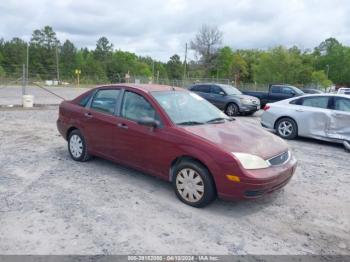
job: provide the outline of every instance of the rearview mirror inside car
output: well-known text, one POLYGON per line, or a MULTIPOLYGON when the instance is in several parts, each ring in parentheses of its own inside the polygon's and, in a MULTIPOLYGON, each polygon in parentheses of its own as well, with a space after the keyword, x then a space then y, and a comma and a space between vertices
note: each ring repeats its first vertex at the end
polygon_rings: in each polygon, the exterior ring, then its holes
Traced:
POLYGON ((141 125, 157 128, 155 127, 157 127, 161 124, 160 123, 159 121, 154 119, 150 117, 144 117, 137 121, 137 123, 141 125))

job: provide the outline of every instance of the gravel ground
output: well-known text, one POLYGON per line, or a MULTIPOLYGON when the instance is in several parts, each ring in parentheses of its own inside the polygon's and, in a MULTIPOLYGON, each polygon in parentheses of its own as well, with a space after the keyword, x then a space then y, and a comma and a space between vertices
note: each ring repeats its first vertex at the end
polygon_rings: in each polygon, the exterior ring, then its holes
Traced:
MULTIPOLYGON (((0 106, 9 105, 22 105, 22 88, 19 86, 0 86, 0 106)), ((34 96, 34 104, 58 104, 63 100, 58 97, 53 95, 47 91, 35 86, 27 86, 26 93, 34 96)), ((87 91, 90 88, 62 87, 47 87, 47 86, 43 87, 50 91, 66 99, 72 99, 76 97, 80 94, 87 91)))
MULTIPOLYGON (((259 200, 238 202, 227 202, 219 199, 205 209, 196 209, 185 205, 178 201, 169 183, 113 163, 96 158, 86 163, 75 162, 70 159, 65 142, 56 129, 57 108, 34 110, 0 110, 0 254, 203 254, 350 254, 350 201, 349 194, 350 176, 349 153, 345 152, 342 146, 306 139, 291 140, 290 145, 299 162, 296 174, 285 188, 259 200)), ((246 117, 239 120, 258 123, 259 117, 246 117)))

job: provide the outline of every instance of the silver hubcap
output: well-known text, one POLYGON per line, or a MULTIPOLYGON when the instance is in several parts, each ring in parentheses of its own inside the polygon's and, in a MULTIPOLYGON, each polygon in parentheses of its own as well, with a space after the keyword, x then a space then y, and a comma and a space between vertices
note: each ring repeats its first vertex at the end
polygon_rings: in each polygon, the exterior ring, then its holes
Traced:
POLYGON ((82 154, 83 150, 83 146, 81 138, 77 135, 75 134, 71 136, 69 145, 71 154, 76 158, 79 158, 82 154))
POLYGON ((293 130, 293 125, 288 121, 284 121, 279 124, 278 130, 281 135, 286 137, 292 134, 293 130))
POLYGON ((204 184, 202 179, 200 175, 194 170, 190 168, 186 168, 179 171, 176 178, 176 186, 177 190, 182 197, 183 198, 187 201, 190 202, 197 202, 203 197, 204 193, 204 184))
POLYGON ((229 105, 227 109, 227 115, 232 116, 236 114, 236 109, 234 105, 229 105))

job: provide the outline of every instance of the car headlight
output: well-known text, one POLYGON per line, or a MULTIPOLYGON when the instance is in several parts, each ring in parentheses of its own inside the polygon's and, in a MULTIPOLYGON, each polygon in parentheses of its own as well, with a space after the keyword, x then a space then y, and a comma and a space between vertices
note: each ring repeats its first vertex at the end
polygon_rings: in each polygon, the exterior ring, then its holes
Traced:
POLYGON ((240 98, 241 102, 245 104, 251 104, 252 102, 252 100, 250 99, 244 98, 240 98))
POLYGON ((258 156, 245 153, 232 152, 232 153, 240 162, 242 166, 246 169, 260 169, 267 168, 271 165, 269 163, 260 157, 258 156))

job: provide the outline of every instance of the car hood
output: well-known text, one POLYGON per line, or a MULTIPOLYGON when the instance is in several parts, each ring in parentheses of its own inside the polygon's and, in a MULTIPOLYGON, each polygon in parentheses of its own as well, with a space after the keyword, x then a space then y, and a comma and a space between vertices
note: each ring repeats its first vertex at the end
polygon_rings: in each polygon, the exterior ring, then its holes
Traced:
POLYGON ((258 103, 259 99, 253 96, 241 94, 239 95, 228 95, 230 96, 240 98, 248 99, 252 101, 257 101, 258 103))
POLYGON ((251 154, 259 156, 266 160, 288 150, 288 146, 282 139, 271 133, 255 125, 248 123, 244 123, 240 120, 235 120, 235 121, 216 124, 210 124, 182 127, 187 131, 196 136, 206 140, 216 145, 229 152, 238 152, 251 154))

